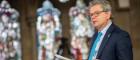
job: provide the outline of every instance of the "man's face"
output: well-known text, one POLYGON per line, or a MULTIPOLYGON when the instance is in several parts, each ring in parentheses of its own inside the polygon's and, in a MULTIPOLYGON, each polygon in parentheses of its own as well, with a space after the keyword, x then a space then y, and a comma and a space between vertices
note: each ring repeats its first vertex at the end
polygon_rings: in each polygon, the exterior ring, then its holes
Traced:
POLYGON ((90 19, 91 17, 91 22, 92 22, 94 27, 98 29, 99 29, 106 25, 108 20, 109 20, 111 14, 112 13, 103 11, 103 9, 101 5, 99 4, 97 4, 93 6, 89 9, 90 19))

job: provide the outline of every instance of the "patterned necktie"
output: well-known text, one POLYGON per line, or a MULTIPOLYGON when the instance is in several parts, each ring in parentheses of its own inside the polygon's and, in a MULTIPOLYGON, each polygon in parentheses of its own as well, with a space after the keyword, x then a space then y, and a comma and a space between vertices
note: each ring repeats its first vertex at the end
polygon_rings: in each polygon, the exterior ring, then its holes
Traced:
POLYGON ((89 57, 89 59, 87 60, 92 60, 92 57, 96 55, 95 54, 98 52, 96 51, 95 50, 96 46, 97 48, 97 44, 100 40, 100 38, 102 34, 103 33, 99 32, 97 37, 96 40, 95 40, 93 45, 92 46, 91 51, 89 57))

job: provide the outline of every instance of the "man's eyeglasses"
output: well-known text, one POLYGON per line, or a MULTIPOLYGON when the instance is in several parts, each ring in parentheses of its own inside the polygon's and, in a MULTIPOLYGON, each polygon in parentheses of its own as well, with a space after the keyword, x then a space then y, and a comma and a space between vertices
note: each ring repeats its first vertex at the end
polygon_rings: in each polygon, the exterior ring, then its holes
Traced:
POLYGON ((98 11, 94 13, 89 13, 89 16, 99 16, 99 14, 103 13, 101 12, 106 12, 104 11, 98 11))

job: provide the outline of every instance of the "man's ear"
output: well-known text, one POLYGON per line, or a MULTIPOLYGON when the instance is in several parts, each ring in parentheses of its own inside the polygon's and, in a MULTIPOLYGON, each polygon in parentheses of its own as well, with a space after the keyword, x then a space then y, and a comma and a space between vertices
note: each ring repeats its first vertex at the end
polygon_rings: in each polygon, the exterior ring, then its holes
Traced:
POLYGON ((109 18, 110 20, 111 14, 111 12, 110 11, 105 13, 108 15, 106 16, 108 20, 109 18))

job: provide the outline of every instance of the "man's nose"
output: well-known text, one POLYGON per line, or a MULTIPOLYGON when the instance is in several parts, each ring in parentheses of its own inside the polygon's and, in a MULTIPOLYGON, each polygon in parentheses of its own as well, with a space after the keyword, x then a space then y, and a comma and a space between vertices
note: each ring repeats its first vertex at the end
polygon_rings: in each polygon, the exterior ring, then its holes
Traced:
POLYGON ((98 16, 92 15, 91 18, 93 20, 98 16))

